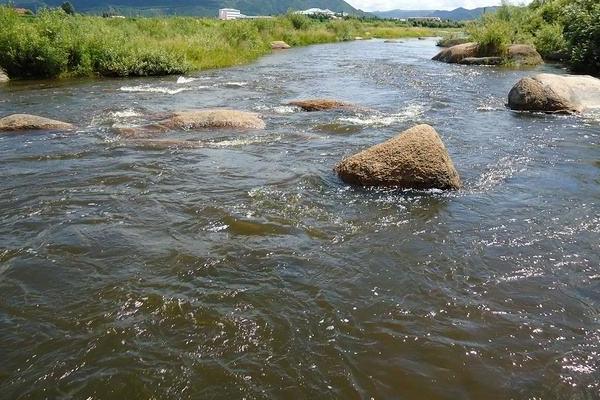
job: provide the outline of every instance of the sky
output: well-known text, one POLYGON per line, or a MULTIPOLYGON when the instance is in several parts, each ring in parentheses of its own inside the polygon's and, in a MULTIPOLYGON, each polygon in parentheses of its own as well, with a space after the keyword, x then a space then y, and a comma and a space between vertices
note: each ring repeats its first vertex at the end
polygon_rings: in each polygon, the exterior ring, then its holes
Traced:
MULTIPOLYGON (((439 9, 444 10, 451 10, 459 7, 463 7, 469 9, 486 6, 499 5, 502 0, 345 0, 356 8, 366 11, 381 11, 395 9, 400 9, 409 10, 413 9, 420 10, 426 10, 430 9, 435 10, 439 9)), ((511 2, 515 4, 527 3, 531 0, 512 0, 511 2)))

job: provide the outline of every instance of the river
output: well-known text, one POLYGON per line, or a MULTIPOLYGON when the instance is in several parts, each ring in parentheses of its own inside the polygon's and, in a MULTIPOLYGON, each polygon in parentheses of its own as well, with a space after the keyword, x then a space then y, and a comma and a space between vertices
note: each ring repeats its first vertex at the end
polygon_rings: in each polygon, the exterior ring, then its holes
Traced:
POLYGON ((519 78, 539 71, 566 73, 552 64, 529 71, 452 65, 429 60, 437 51, 434 40, 409 40, 396 44, 376 40, 314 46, 275 53, 251 65, 195 73, 185 77, 15 82, 0 88, 0 116, 21 111, 77 123, 77 132, 0 135, 0 398, 5 399, 464 399, 599 399, 600 391, 600 115, 570 116, 517 113, 505 109, 506 95, 519 78), (344 157, 386 139, 418 123, 430 123, 441 135, 465 186, 454 193, 352 188, 339 180, 331 168, 344 157), (175 132, 168 137, 195 141, 195 148, 165 148, 119 139, 113 128, 143 123, 150 114, 176 110, 223 106, 262 113, 268 128, 263 132, 175 132), (359 104, 369 110, 307 113, 285 105, 288 101, 316 97, 333 98, 359 104))

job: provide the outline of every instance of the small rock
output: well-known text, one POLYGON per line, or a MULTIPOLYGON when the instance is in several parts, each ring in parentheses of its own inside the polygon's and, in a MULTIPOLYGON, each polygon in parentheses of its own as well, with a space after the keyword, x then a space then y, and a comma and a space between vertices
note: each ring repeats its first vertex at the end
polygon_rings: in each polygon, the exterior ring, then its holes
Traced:
POLYGON ((277 50, 288 49, 292 47, 285 42, 283 41, 274 41, 272 42, 271 43, 271 47, 273 50, 277 50))
POLYGON ((385 40, 384 43, 403 43, 403 41, 394 39, 387 39, 389 40, 385 40))
POLYGON ((0 68, 0 83, 4 83, 9 82, 10 79, 9 78, 7 74, 0 68))
POLYGON ((400 188, 427 189, 458 189, 462 186, 459 176, 438 133, 430 125, 418 125, 401 133, 397 136, 383 143, 374 146, 349 157, 345 159, 334 168, 342 180, 348 183, 366 186, 396 186, 400 188))
POLYGON ((18 131, 41 130, 60 130, 65 131, 75 129, 72 124, 60 121, 38 116, 26 114, 13 114, 0 119, 0 131, 18 131))

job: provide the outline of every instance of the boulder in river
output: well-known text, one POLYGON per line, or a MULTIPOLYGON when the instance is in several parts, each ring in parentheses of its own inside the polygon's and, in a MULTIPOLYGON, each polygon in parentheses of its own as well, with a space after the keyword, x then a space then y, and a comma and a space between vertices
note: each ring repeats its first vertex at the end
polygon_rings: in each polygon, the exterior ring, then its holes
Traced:
POLYGON ((437 55, 433 57, 433 60, 449 63, 458 63, 462 60, 466 58, 471 58, 479 56, 479 47, 477 43, 471 42, 466 43, 457 45, 441 50, 437 55))
POLYGON ((539 74, 534 76, 523 78, 513 86, 508 96, 508 105, 512 110, 531 111, 537 111, 553 113, 578 113, 593 108, 600 108, 600 79, 589 76, 559 75, 552 74, 539 74))
POLYGON ((535 66, 543 63, 543 59, 533 46, 521 44, 514 44, 509 46, 505 55, 499 54, 485 54, 477 43, 470 42, 443 49, 437 55, 433 57, 433 60, 449 63, 458 63, 472 65, 495 65, 505 63, 517 66, 535 66))
POLYGON ((5 83, 9 81, 10 80, 7 74, 0 68, 0 83, 5 83))
POLYGON ((396 186, 400 188, 427 189, 458 189, 462 186, 459 176, 438 133, 431 126, 423 124, 406 130, 395 137, 383 143, 371 147, 345 159, 336 166, 335 170, 344 182, 364 186, 396 186))
POLYGON ((299 100, 288 103, 290 105, 296 106, 302 109, 302 110, 311 112, 314 111, 320 111, 346 109, 356 109, 357 107, 352 104, 336 100, 330 99, 309 99, 305 100, 299 100))
POLYGON ((520 66, 533 66, 543 64, 543 60, 541 56, 533 46, 524 44, 511 44, 508 49, 508 55, 507 55, 509 62, 515 65, 520 66))
POLYGON ((60 130, 65 131, 75 129, 72 124, 60 121, 38 116, 26 114, 13 114, 0 119, 0 131, 17 131, 40 130, 60 130))
POLYGON ((277 50, 288 49, 292 47, 285 42, 283 41, 274 41, 272 42, 271 43, 271 47, 273 50, 277 50))

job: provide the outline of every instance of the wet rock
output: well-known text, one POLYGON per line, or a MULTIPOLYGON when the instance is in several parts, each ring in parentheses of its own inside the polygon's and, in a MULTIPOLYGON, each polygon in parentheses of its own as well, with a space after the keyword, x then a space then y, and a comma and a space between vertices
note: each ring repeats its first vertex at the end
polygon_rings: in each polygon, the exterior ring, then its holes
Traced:
POLYGON ((508 53, 507 57, 509 62, 517 66, 533 66, 542 64, 543 60, 540 54, 536 50, 533 46, 529 45, 519 44, 514 44, 508 47, 508 53))
POLYGON ((5 83, 9 81, 10 80, 7 74, 0 68, 0 83, 5 83))
POLYGON ((430 125, 418 125, 403 132, 389 140, 360 152, 345 159, 334 168, 342 180, 348 183, 366 186, 396 186, 400 188, 427 189, 459 189, 461 185, 459 176, 438 133, 430 125))
POLYGON ((13 114, 0 119, 0 131, 17 131, 40 130, 60 130, 65 131, 75 129, 72 124, 60 121, 38 116, 26 114, 13 114))
POLYGON ((433 60, 449 63, 459 63, 462 59, 468 58, 477 57, 479 52, 479 47, 477 43, 471 42, 461 44, 444 49, 440 51, 437 55, 433 57, 433 60))
POLYGON ((271 47, 273 50, 277 50, 288 49, 292 47, 285 42, 283 41, 274 41, 272 42, 271 43, 271 47))
POLYGON ((500 57, 468 57, 463 59, 458 63, 465 65, 498 65, 502 63, 503 59, 500 57))
POLYGON ((384 43, 403 43, 403 41, 394 39, 387 39, 389 40, 385 40, 384 43))
POLYGON ((179 129, 185 130, 208 129, 235 129, 242 130, 265 129, 265 123, 262 119, 259 114, 249 112, 227 109, 203 109, 199 110, 195 110, 176 112, 157 122, 139 127, 123 128, 116 129, 121 136, 138 138, 143 137, 153 136, 157 134, 179 129))
POLYGON ((600 79, 589 76, 579 76, 548 74, 539 74, 532 77, 523 78, 513 86, 508 96, 508 105, 512 110, 537 111, 553 113, 578 113, 593 108, 600 108, 600 79))
POLYGON ((331 99, 309 99, 303 100, 293 101, 287 104, 299 107, 303 110, 311 112, 314 111, 320 111, 346 109, 354 109, 358 108, 355 105, 331 99))
POLYGON ((425 40, 428 38, 422 37, 418 37, 418 40, 425 40))
POLYGON ((541 64, 543 61, 540 55, 533 46, 520 44, 514 44, 509 46, 506 54, 484 54, 477 43, 471 42, 450 47, 440 51, 437 55, 433 57, 433 60, 449 63, 458 63, 472 65, 495 65, 507 63, 516 66, 532 66, 541 64))

